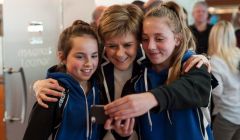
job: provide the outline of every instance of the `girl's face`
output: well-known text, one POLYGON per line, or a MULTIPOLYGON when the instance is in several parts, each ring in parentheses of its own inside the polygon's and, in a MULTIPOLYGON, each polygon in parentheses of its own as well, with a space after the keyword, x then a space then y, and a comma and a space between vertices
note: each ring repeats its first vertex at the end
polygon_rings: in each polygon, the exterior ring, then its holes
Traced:
POLYGON ((67 72, 77 80, 80 82, 83 82, 89 80, 90 78, 96 70, 98 65, 99 58, 98 57, 98 45, 96 39, 93 38, 93 37, 86 35, 84 36, 71 38, 72 48, 69 53, 65 61, 63 62, 66 64, 67 72))
POLYGON ((152 17, 144 18, 143 27, 142 44, 146 54, 150 60, 153 65, 154 68, 158 71, 162 70, 161 69, 169 67, 170 63, 170 59, 173 52, 175 48, 175 46, 179 45, 179 41, 176 39, 174 34, 167 23, 167 19, 166 18, 152 17))
POLYGON ((107 57, 112 64, 113 62, 114 67, 119 70, 124 71, 128 70, 132 65, 134 60, 135 60, 137 53, 138 44, 135 36, 131 33, 127 33, 126 35, 113 37, 105 39, 105 52, 107 57))

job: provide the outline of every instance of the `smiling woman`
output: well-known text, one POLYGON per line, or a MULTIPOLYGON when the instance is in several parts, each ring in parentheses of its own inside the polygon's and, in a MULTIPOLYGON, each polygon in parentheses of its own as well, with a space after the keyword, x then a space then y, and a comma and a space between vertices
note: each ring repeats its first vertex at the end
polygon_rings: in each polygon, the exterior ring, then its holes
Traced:
POLYGON ((118 36, 110 38, 106 38, 105 45, 105 50, 107 58, 112 62, 116 69, 123 71, 127 70, 131 68, 132 68, 133 62, 136 57, 137 53, 138 45, 137 41, 135 40, 135 36, 132 34, 125 34, 127 35, 118 36))

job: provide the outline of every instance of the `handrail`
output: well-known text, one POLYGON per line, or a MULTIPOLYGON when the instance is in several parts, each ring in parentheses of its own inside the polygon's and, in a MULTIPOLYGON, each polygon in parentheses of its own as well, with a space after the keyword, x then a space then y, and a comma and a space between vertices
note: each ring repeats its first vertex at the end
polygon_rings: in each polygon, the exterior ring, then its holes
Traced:
POLYGON ((7 68, 9 69, 4 68, 3 71, 3 72, 11 75, 12 74, 16 73, 20 73, 21 75, 23 86, 22 104, 21 115, 22 116, 18 117, 9 116, 7 111, 5 111, 3 121, 11 121, 9 122, 16 121, 21 121, 19 122, 24 123, 26 119, 27 103, 27 86, 26 82, 25 75, 24 71, 22 67, 20 67, 19 70, 15 70, 12 68, 7 68))

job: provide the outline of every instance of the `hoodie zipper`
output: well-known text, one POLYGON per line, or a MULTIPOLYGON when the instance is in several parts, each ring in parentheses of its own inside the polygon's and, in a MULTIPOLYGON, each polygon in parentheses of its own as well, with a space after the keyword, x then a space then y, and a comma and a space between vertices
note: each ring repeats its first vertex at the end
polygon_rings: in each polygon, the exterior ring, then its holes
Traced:
MULTIPOLYGON (((87 127, 86 136, 87 140, 89 139, 90 136, 91 138, 90 133, 91 133, 92 133, 92 131, 91 129, 91 132, 89 132, 90 130, 90 124, 89 126, 90 121, 89 123, 89 117, 88 104, 87 97, 85 92, 81 85, 80 86, 80 87, 83 91, 84 96, 85 100, 85 104, 86 108, 85 107, 86 111, 86 117, 87 127)), ((94 87, 92 88, 93 92, 93 104, 95 104, 95 88, 94 87)), ((91 127, 92 128, 92 125, 91 127)))
POLYGON ((89 114, 88 107, 88 103, 85 91, 84 90, 80 84, 79 84, 81 89, 82 89, 84 95, 85 101, 86 117, 87 127, 86 137, 87 139, 88 140, 89 136, 89 117, 88 119, 89 114))

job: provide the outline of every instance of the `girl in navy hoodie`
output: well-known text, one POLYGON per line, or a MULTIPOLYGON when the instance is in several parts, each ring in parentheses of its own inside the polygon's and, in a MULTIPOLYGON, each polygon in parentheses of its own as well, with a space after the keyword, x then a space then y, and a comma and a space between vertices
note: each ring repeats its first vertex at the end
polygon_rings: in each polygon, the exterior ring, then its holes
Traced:
POLYGON ((184 21, 183 14, 184 16, 183 10, 180 6, 173 2, 168 2, 162 4, 158 7, 152 9, 145 14, 143 22, 142 44, 146 55, 149 59, 149 62, 141 73, 128 81, 123 90, 123 94, 132 94, 116 100, 105 106, 106 113, 116 120, 119 120, 134 117, 138 117, 136 121, 137 126, 136 130, 142 140, 212 140, 213 138, 210 126, 210 117, 207 107, 209 103, 211 88, 211 78, 205 66, 198 69, 192 68, 189 72, 182 75, 182 71, 183 63, 190 58, 193 54, 193 52, 188 50, 195 47, 194 41, 190 31, 184 21))
POLYGON ((58 102, 53 103, 47 102, 49 109, 45 109, 36 103, 33 108, 30 117, 29 123, 24 136, 23 140, 47 140, 52 133, 52 139, 61 140, 95 140, 100 139, 98 134, 100 128, 97 124, 91 123, 89 115, 91 105, 100 104, 100 88, 99 84, 100 82, 96 72, 98 65, 100 53, 99 50, 99 39, 97 34, 93 28, 89 26, 89 24, 79 20, 78 20, 73 23, 73 25, 65 29, 61 34, 59 39, 58 48, 59 56, 61 63, 50 68, 47 73, 47 78, 51 78, 56 80, 64 87, 65 91, 63 95, 58 102))

